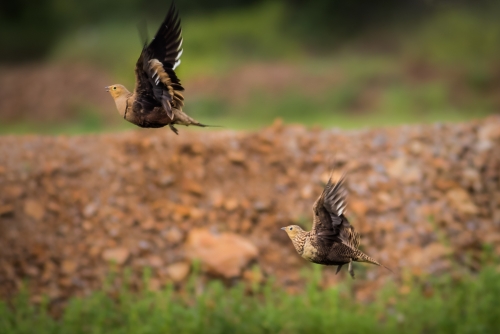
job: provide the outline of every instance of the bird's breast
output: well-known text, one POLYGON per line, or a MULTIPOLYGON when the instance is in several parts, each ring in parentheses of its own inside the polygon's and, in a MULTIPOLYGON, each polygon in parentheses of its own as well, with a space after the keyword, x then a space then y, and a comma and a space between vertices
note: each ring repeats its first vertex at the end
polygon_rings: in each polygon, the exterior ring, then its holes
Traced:
POLYGON ((310 239, 308 236, 305 242, 301 256, 305 259, 312 262, 317 258, 317 249, 311 244, 310 239))

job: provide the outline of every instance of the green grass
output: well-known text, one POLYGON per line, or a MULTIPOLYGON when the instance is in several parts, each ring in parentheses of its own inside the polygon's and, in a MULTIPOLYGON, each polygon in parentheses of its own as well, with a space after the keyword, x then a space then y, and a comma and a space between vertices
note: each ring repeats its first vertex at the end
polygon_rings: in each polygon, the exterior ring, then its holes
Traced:
POLYGON ((242 283, 227 289, 220 281, 212 281, 200 291, 196 275, 192 276, 183 293, 178 293, 169 285, 163 291, 134 293, 125 288, 113 299, 104 290, 83 298, 72 298, 60 319, 55 320, 49 315, 47 301, 36 307, 28 302, 30 296, 24 291, 9 305, 5 302, 0 303, 0 332, 4 334, 37 333, 202 333, 302 333, 306 332, 325 333, 376 333, 496 333, 500 327, 500 309, 497 304, 497 299, 500 294, 500 274, 497 267, 486 267, 477 275, 469 274, 455 280, 449 275, 408 280, 404 284, 410 287, 409 294, 401 295, 394 283, 390 283, 377 293, 375 299, 367 304, 353 299, 351 282, 327 289, 320 288, 321 266, 313 266, 313 271, 307 274, 308 283, 303 292, 295 295, 289 294, 270 280, 265 286, 254 285, 246 288, 242 283))
POLYGON ((490 114, 493 110, 484 106, 475 106, 470 109, 446 104, 446 87, 438 84, 412 89, 403 85, 391 85, 379 93, 378 102, 368 110, 357 111, 352 109, 358 98, 358 91, 355 87, 348 85, 330 89, 324 96, 318 97, 301 95, 297 90, 291 89, 280 97, 276 98, 264 92, 254 92, 250 100, 259 102, 255 104, 250 103, 235 107, 225 100, 213 97, 200 99, 186 102, 186 110, 192 110, 192 115, 202 122, 209 120, 210 124, 220 124, 227 128, 240 129, 256 129, 269 125, 277 118, 281 118, 286 123, 298 123, 307 126, 319 126, 323 128, 336 127, 346 129, 353 129, 367 127, 393 126, 403 124, 429 123, 440 122, 458 122, 481 118, 490 114))
MULTIPOLYGON (((415 124, 441 122, 461 122, 485 117, 495 111, 486 101, 464 106, 451 105, 447 101, 447 87, 439 83, 413 88, 396 84, 386 87, 378 93, 377 102, 367 110, 353 110, 352 105, 356 104, 359 97, 359 91, 355 83, 347 82, 344 86, 330 88, 324 95, 319 97, 303 95, 293 87, 277 97, 262 91, 250 93, 249 101, 239 105, 234 104, 220 96, 205 96, 186 100, 184 111, 202 123, 223 126, 207 130, 223 130, 228 129, 253 130, 268 126, 278 118, 282 119, 285 124, 301 124, 308 127, 317 126, 328 128, 356 129, 370 127, 396 126, 403 124, 415 124)), ((31 133, 48 134, 79 134, 136 130, 141 129, 121 119, 108 125, 102 115, 108 110, 99 112, 91 111, 78 114, 71 122, 30 123, 26 121, 0 125, 0 134, 27 134, 31 133)), ((184 126, 179 126, 180 131, 185 130, 184 126)))

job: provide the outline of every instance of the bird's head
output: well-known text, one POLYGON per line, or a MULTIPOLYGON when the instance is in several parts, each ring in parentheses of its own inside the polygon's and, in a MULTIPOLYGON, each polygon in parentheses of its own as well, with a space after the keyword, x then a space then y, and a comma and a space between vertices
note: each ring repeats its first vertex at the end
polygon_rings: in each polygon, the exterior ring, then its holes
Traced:
POLYGON ((296 238, 295 237, 296 235, 304 231, 300 226, 296 225, 290 225, 288 226, 280 228, 285 231, 288 235, 290 239, 296 238))
POLYGON ((123 85, 117 84, 116 84, 109 86, 105 87, 106 91, 110 93, 111 96, 115 99, 128 94, 129 92, 123 85))

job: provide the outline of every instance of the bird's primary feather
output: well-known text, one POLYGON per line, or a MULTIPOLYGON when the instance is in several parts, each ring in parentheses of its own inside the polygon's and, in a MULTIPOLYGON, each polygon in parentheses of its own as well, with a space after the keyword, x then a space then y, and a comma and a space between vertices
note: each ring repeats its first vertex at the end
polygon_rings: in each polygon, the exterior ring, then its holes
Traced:
POLYGON ((345 188, 345 175, 342 175, 338 181, 333 185, 331 177, 330 177, 322 193, 314 204, 313 208, 314 216, 312 229, 318 237, 320 243, 339 239, 344 243, 349 246, 356 249, 359 247, 360 237, 344 215, 347 204, 347 192, 345 188))
POLYGON ((176 12, 173 2, 164 20, 160 26, 152 41, 148 45, 144 45, 143 49, 136 65, 136 103, 140 104, 142 108, 147 107, 158 107, 150 104, 151 92, 156 101, 160 103, 170 118, 174 119, 173 108, 182 110, 184 97, 181 93, 184 89, 174 71, 180 60, 182 40, 180 22, 177 11, 176 12), (143 96, 146 103, 142 103, 143 96))

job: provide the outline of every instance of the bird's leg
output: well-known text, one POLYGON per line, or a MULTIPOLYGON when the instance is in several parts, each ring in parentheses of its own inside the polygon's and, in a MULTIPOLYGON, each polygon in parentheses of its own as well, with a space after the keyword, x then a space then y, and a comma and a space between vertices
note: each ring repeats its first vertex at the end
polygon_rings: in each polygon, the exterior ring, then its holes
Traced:
POLYGON ((338 266, 335 274, 337 275, 338 273, 341 269, 343 265, 343 264, 339 265, 338 266))
POLYGON ((178 135, 178 130, 171 124, 169 124, 170 129, 177 135, 178 135))
POLYGON ((355 276, 352 264, 352 259, 349 263, 348 267, 348 271, 352 278, 355 279, 355 276))

